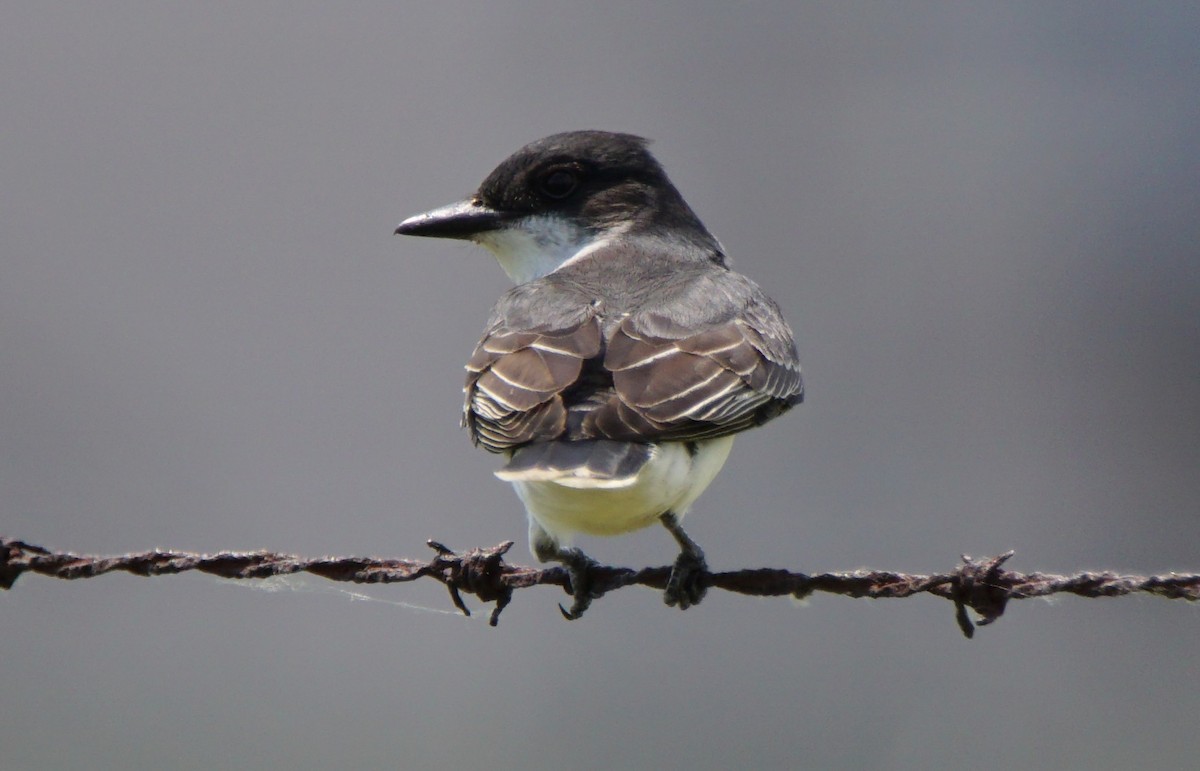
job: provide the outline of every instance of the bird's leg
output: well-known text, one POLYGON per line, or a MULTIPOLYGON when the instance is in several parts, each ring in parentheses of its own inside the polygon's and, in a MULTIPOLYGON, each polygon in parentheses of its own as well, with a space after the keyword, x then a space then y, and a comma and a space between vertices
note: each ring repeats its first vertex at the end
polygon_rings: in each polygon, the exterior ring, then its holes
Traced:
POLYGON ((566 620, 575 620, 581 617, 595 598, 599 597, 603 593, 593 591, 589 572, 597 563, 577 548, 563 548, 552 558, 562 564, 568 575, 570 582, 570 587, 574 600, 569 611, 560 604, 559 608, 566 620))
POLYGON ((579 619, 588 608, 593 600, 602 594, 592 590, 589 572, 597 563, 577 548, 563 548, 558 541, 531 518, 529 532, 531 550, 540 562, 560 562, 567 573, 570 584, 569 591, 574 597, 573 605, 569 611, 559 605, 560 610, 565 618, 572 620, 579 619))
POLYGON ((681 551, 674 565, 664 593, 664 602, 670 606, 677 606, 682 610, 700 603, 706 593, 707 589, 702 580, 708 568, 703 551, 683 530, 678 517, 674 512, 668 511, 659 517, 663 524, 679 544, 681 551))

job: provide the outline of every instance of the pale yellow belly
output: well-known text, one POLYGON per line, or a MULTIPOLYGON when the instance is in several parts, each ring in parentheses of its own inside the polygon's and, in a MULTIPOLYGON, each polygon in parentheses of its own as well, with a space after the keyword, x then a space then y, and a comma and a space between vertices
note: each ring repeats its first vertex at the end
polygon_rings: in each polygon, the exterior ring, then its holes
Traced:
POLYGON ((634 531, 656 523, 663 513, 670 511, 681 517, 715 477, 725 462, 733 444, 733 436, 699 442, 694 456, 681 443, 670 443, 658 446, 654 456, 642 469, 633 485, 617 488, 581 487, 577 479, 570 480, 571 486, 552 481, 519 481, 512 483, 525 505, 531 521, 561 544, 568 545, 572 534, 615 535, 634 531))

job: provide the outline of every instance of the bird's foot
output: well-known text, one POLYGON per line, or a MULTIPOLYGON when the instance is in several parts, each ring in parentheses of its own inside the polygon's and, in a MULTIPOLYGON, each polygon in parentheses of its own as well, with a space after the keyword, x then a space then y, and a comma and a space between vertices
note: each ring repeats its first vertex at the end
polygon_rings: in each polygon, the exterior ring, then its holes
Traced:
POLYGON ((700 603, 707 591, 707 587, 704 583, 708 569, 703 553, 690 553, 686 551, 681 552, 673 566, 663 597, 666 604, 684 610, 700 603))
POLYGON ((578 549, 562 549, 555 558, 561 562, 568 575, 570 583, 569 592, 573 595, 574 601, 569 611, 560 604, 559 609, 566 620, 575 620, 581 617, 590 606, 591 602, 603 594, 593 590, 589 571, 598 564, 578 549))
POLYGON ((663 597, 665 604, 684 610, 701 602, 707 591, 706 581, 708 568, 703 550, 684 532, 676 515, 669 511, 660 518, 664 525, 680 545, 681 551, 673 566, 663 597))

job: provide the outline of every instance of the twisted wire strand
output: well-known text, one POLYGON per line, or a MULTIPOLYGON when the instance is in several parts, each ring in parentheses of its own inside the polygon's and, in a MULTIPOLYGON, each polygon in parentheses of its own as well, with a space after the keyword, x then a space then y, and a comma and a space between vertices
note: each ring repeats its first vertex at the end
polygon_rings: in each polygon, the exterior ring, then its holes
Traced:
MULTIPOLYGON (((143 576, 169 575, 193 570, 229 579, 257 579, 306 572, 329 580, 365 584, 406 582, 428 577, 445 584, 457 609, 470 616, 461 593, 473 594, 482 602, 495 602, 488 622, 494 626, 516 589, 540 585, 570 586, 567 571, 559 567, 543 569, 507 564, 503 559, 513 542, 456 552, 435 541, 426 542, 436 553, 429 560, 352 557, 304 557, 267 551, 202 553, 156 550, 113 556, 91 556, 56 551, 0 535, 0 589, 11 589, 18 577, 26 572, 68 580, 94 577, 117 571, 143 576)), ((1003 614, 1008 601, 1066 593, 1082 597, 1115 597, 1141 592, 1169 599, 1200 600, 1200 574, 1122 575, 1111 572, 1082 572, 1071 575, 1014 572, 1002 569, 1011 552, 977 560, 963 554, 961 563, 949 572, 924 575, 865 569, 811 574, 766 568, 704 573, 700 581, 706 586, 752 596, 790 596, 800 599, 819 592, 858 598, 902 598, 924 593, 954 601, 957 623, 965 636, 972 637, 976 626, 992 623, 1003 614), (973 610, 978 618, 973 622, 966 609, 973 610)), ((671 574, 671 566, 636 569, 598 565, 588 572, 596 596, 630 585, 665 588, 671 574)))

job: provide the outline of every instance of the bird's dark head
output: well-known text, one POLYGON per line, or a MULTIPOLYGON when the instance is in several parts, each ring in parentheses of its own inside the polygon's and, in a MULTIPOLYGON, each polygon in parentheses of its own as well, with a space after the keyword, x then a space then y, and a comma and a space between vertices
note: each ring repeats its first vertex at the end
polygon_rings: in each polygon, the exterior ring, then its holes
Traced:
POLYGON ((670 181, 661 166, 647 149, 647 140, 628 134, 594 131, 575 131, 552 135, 528 144, 503 161, 485 180, 470 199, 409 218, 396 229, 398 234, 467 239, 491 248, 508 274, 519 283, 548 273, 589 245, 624 234, 669 235, 717 249, 716 243, 670 181))
POLYGON ((482 203, 499 211, 521 214, 549 213, 578 220, 597 230, 625 227, 631 222, 652 218, 657 211, 682 204, 682 200, 660 165, 647 149, 648 141, 634 135, 594 131, 578 131, 553 135, 525 146, 500 164, 480 186, 477 196, 482 203))

